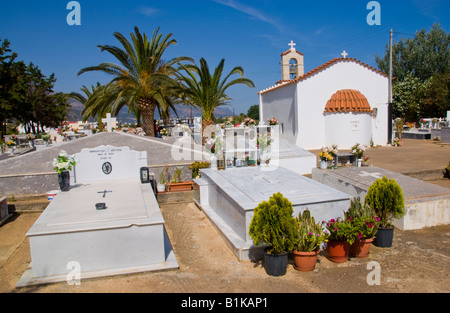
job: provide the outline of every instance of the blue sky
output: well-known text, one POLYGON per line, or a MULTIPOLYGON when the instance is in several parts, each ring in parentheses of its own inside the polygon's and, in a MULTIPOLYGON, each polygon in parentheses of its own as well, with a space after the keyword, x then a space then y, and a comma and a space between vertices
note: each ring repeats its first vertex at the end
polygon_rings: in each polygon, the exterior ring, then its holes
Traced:
POLYGON ((33 1, 17 0, 13 1, 2 1, 0 13, 0 37, 11 41, 11 49, 19 54, 18 59, 38 65, 46 76, 55 73, 57 79, 56 90, 64 92, 79 91, 83 85, 90 86, 98 81, 104 83, 108 81, 107 75, 92 72, 77 76, 79 69, 108 61, 115 61, 106 52, 101 53, 96 46, 102 44, 120 45, 113 36, 113 32, 120 32, 128 37, 135 26, 149 35, 158 27, 163 34, 172 33, 178 44, 167 49, 165 57, 169 59, 179 56, 190 56, 197 61, 203 56, 213 70, 223 57, 227 70, 239 65, 245 69, 245 76, 254 81, 256 88, 251 89, 245 86, 232 86, 228 93, 233 99, 232 104, 237 113, 246 112, 251 105, 258 103, 257 92, 272 85, 281 78, 280 54, 289 49, 288 43, 292 40, 296 43, 296 49, 304 54, 305 71, 309 71, 334 58, 339 57, 344 49, 350 56, 375 67, 374 54, 382 55, 389 38, 389 29, 394 28, 394 42, 403 37, 413 37, 416 31, 423 29, 429 30, 436 21, 448 32, 449 24, 450 0, 398 0, 380 1, 381 25, 368 25, 366 18, 371 11, 366 8, 370 0, 328 1, 218 0, 127 1, 109 0, 80 0, 81 12, 81 26, 69 26, 65 20, 70 11, 66 9, 69 0, 47 0, 33 1))

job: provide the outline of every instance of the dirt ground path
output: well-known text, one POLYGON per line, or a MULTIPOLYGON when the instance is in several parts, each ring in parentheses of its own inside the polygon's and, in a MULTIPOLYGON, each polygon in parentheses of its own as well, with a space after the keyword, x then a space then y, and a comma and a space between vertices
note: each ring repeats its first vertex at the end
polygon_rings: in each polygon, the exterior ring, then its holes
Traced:
MULTIPOLYGON (((119 293, 124 292, 141 293, 276 293, 331 292, 441 292, 446 293, 450 291, 450 225, 430 228, 416 231, 395 231, 393 248, 379 248, 372 246, 370 256, 365 259, 354 259, 342 264, 336 264, 328 260, 324 251, 319 256, 319 261, 314 272, 306 273, 297 272, 290 264, 286 275, 282 277, 272 277, 267 275, 261 265, 250 261, 238 261, 234 255, 201 211, 193 204, 181 205, 166 205, 161 208, 166 222, 167 231, 179 263, 180 269, 83 280, 79 286, 70 286, 66 282, 15 289, 15 285, 30 261, 28 240, 22 240, 8 259, 4 261, 0 269, 0 292, 12 292, 75 293, 79 292, 96 293, 119 293), (371 260, 380 264, 380 285, 369 285, 366 278, 374 269, 366 267, 371 260)), ((22 238, 39 214, 23 214, 0 228, 0 237, 13 231, 22 238)), ((1 252, 6 248, 2 246, 1 252)))

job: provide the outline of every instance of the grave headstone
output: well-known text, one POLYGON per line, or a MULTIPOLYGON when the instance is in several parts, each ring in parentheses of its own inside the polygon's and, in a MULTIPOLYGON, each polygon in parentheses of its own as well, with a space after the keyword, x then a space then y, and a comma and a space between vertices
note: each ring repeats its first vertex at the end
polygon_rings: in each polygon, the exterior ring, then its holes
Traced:
POLYGON ((102 121, 105 125, 106 123, 107 131, 108 132, 112 132, 113 127, 114 128, 117 128, 117 120, 116 118, 112 118, 110 113, 107 113, 106 116, 106 118, 103 118, 102 121))
POLYGON ((9 218, 13 215, 8 212, 8 210, 7 197, 0 197, 0 226, 9 218))
POLYGON ((75 159, 79 161, 79 162, 72 171, 71 176, 73 176, 76 183, 81 183, 95 181, 117 179, 139 179, 140 177, 139 171, 141 167, 147 167, 147 151, 138 151, 132 150, 128 147, 100 146, 92 149, 88 148, 82 149, 81 152, 74 155, 75 159))

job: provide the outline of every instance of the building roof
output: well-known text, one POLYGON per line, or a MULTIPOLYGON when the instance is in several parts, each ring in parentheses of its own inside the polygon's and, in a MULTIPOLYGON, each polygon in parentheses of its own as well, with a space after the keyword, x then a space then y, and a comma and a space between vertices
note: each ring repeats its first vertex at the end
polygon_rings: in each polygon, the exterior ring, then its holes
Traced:
POLYGON ((364 63, 354 58, 335 58, 318 67, 295 79, 288 81, 285 80, 277 82, 276 85, 265 89, 259 92, 258 94, 263 94, 270 91, 292 84, 306 79, 323 70, 329 67, 334 64, 341 62, 356 63, 366 68, 387 78, 388 75, 367 64, 364 63))
POLYGON ((294 50, 288 49, 288 50, 282 53, 281 56, 282 56, 286 55, 292 52, 299 54, 303 56, 304 54, 300 52, 295 49, 294 50))
POLYGON ((333 94, 326 104, 324 113, 356 112, 373 112, 366 98, 362 93, 357 90, 347 89, 342 89, 333 94))

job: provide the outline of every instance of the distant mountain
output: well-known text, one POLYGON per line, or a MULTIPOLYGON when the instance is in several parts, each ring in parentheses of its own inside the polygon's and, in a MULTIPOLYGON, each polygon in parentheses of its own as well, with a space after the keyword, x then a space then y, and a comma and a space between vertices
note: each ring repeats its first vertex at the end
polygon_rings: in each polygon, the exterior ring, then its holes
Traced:
MULTIPOLYGON (((71 107, 68 111, 67 117, 68 121, 82 121, 82 110, 84 109, 84 105, 77 101, 73 101, 69 103, 71 107)), ((179 118, 185 118, 196 117, 201 116, 201 112, 197 109, 193 107, 180 104, 175 106, 176 110, 178 114, 179 118)), ((128 108, 124 107, 119 113, 117 117, 120 122, 125 123, 136 123, 136 118, 132 112, 128 117, 128 108)), ((219 107, 215 109, 214 114, 216 118, 224 117, 234 115, 231 109, 224 107, 219 107)), ((160 117, 156 109, 155 114, 155 118, 157 119, 160 117)), ((177 117, 172 111, 171 117, 177 117)), ((89 121, 94 122, 97 120, 90 118, 89 121)))

